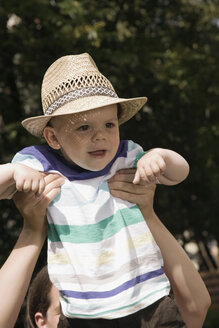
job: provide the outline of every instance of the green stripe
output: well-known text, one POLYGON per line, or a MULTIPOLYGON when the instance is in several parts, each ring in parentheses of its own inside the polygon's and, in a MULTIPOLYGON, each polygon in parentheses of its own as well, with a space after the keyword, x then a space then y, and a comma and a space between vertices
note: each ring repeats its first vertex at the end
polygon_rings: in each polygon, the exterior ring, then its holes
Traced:
POLYGON ((70 225, 72 226, 64 225, 59 225, 49 224, 48 233, 48 237, 51 242, 58 242, 85 243, 94 243, 111 237, 120 231, 124 227, 144 221, 144 219, 137 205, 130 208, 126 208, 118 211, 113 215, 95 224, 83 225, 70 225))
POLYGON ((142 151, 138 153, 137 153, 134 164, 133 163, 133 168, 137 168, 137 164, 141 157, 143 157, 146 153, 144 150, 142 153, 142 151))
MULTIPOLYGON (((94 314, 88 314, 74 313, 67 310, 66 309, 67 314, 71 317, 89 318, 92 318, 103 317, 103 315, 105 315, 109 313, 118 312, 127 308, 133 307, 141 302, 146 299, 155 294, 163 291, 170 287, 170 285, 167 285, 167 286, 160 289, 156 291, 154 291, 145 296, 139 300, 131 304, 117 308, 110 310, 94 314)), ((64 297, 61 298, 65 299, 64 297)))

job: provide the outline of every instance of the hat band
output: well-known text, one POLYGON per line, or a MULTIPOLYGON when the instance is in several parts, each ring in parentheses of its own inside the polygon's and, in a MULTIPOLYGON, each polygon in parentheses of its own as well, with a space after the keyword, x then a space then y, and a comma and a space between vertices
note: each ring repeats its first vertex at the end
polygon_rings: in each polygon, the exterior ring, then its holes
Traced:
POLYGON ((104 87, 95 86, 97 87, 90 87, 78 89, 72 91, 60 97, 48 107, 49 108, 45 111, 45 115, 51 115, 54 111, 70 101, 85 97, 100 95, 102 95, 111 97, 118 98, 117 94, 112 90, 104 87))

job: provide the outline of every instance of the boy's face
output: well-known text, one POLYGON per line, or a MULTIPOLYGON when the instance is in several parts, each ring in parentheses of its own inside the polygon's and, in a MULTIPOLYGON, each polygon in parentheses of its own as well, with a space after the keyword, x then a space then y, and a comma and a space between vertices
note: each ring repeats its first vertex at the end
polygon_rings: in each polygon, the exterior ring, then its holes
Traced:
POLYGON ((68 161, 88 170, 94 171, 98 171, 104 168, 115 156, 119 145, 119 128, 117 110, 117 105, 111 105, 80 113, 60 116, 51 119, 51 126, 47 126, 44 130, 44 136, 51 147, 55 149, 60 149, 63 155, 68 161))

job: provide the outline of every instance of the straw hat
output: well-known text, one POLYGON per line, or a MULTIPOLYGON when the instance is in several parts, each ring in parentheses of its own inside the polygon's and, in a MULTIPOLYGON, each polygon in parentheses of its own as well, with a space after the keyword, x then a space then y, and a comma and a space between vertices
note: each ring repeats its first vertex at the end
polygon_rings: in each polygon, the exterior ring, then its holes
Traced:
POLYGON ((37 116, 25 119, 22 123, 25 129, 35 136, 40 137, 42 136, 44 128, 52 117, 62 115, 77 113, 113 104, 120 104, 121 110, 121 114, 119 122, 121 124, 128 120, 138 112, 146 102, 147 98, 143 97, 127 99, 119 98, 116 93, 112 85, 106 77, 100 73, 95 63, 89 54, 86 53, 78 55, 70 55, 62 57, 55 61, 48 69, 45 74, 43 79, 41 92, 42 104, 44 115, 37 116))

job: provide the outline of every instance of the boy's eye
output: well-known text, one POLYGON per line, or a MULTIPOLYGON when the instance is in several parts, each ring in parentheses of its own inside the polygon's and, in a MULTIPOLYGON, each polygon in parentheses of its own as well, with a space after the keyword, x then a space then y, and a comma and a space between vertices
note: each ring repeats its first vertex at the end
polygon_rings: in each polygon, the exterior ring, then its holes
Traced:
POLYGON ((78 130, 81 131, 85 131, 89 129, 89 126, 87 125, 83 125, 79 127, 78 130))
POLYGON ((111 128, 115 126, 114 123, 110 122, 108 122, 107 124, 106 122, 106 127, 109 128, 111 128))

